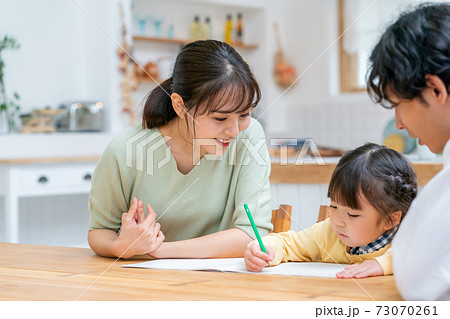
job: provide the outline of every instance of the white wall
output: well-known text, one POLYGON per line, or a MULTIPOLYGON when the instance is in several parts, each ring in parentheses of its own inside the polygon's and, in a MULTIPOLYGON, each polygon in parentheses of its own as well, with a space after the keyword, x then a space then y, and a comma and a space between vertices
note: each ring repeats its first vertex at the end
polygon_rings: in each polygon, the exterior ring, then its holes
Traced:
MULTIPOLYGON (((261 118, 269 137, 305 138, 312 137, 320 145, 350 148, 355 147, 367 140, 381 142, 382 128, 393 113, 373 104, 365 93, 341 95, 337 92, 338 71, 337 64, 337 44, 328 48, 337 38, 337 1, 322 0, 238 1, 210 0, 199 0, 195 3, 220 4, 255 7, 262 9, 264 25, 259 26, 257 37, 263 36, 264 41, 257 53, 259 61, 252 66, 262 87, 263 99, 257 116, 264 114, 261 118), (304 74, 295 86, 284 94, 271 78, 277 46, 273 25, 274 21, 280 25, 282 45, 288 60, 296 66, 298 75, 304 74)), ((7 92, 17 91, 21 96, 22 111, 28 111, 48 105, 55 107, 63 102, 78 99, 100 99, 105 101, 110 119, 108 129, 112 136, 126 128, 128 119, 120 111, 120 78, 117 69, 118 64, 115 41, 120 42, 120 22, 118 10, 118 0, 70 1, 46 0, 3 0, 0 12, 0 35, 7 34, 16 37, 23 46, 16 52, 5 52, 7 92), (78 6, 77 1, 105 29, 103 30, 78 6)), ((128 14, 129 32, 133 30, 130 13, 128 14)), ((125 0, 124 5, 126 10, 131 0, 125 0)))
MULTIPOLYGON (((5 51, 4 57, 6 65, 5 74, 6 89, 10 97, 15 90, 21 97, 19 104, 23 113, 49 106, 54 109, 62 103, 78 100, 104 100, 107 120, 106 133, 97 133, 69 134, 65 133, 49 134, 0 134, 0 158, 71 156, 100 155, 112 136, 127 128, 128 118, 120 111, 120 75, 118 70, 117 43, 121 43, 121 31, 118 4, 120 0, 85 0, 69 1, 47 0, 2 0, 0 15, 0 36, 8 35, 16 38, 21 45, 20 49, 13 51, 5 51)), ((125 9, 129 0, 123 0, 125 9)))
MULTIPOLYGON (((270 109, 264 117, 267 124, 266 132, 269 136, 291 138, 313 138, 318 145, 328 146, 349 149, 356 147, 367 141, 382 143, 382 131, 388 120, 394 116, 393 112, 386 110, 372 102, 366 93, 339 94, 338 43, 333 44, 339 36, 338 31, 337 1, 283 0, 283 20, 281 27, 285 52, 287 56, 297 68, 298 76, 302 75, 297 84, 282 96, 270 109)), ((278 99, 282 92, 272 82, 273 88, 271 98, 272 102, 278 99)))
MULTIPOLYGON (((107 71, 101 57, 105 52, 106 47, 104 37, 99 37, 97 31, 90 29, 82 12, 73 1, 43 1, 22 0, 18 1, 3 1, 0 13, 0 34, 14 36, 21 44, 21 48, 16 51, 5 51, 6 70, 5 79, 8 92, 17 91, 21 96, 22 111, 28 111, 33 108, 47 105, 54 106, 68 99, 88 98, 95 95, 90 93, 89 84, 98 82, 94 72, 88 73, 93 65, 101 72, 107 71), (92 53, 84 49, 97 42, 92 48, 92 53)), ((96 87, 100 91, 98 95, 106 96, 104 86, 100 85, 96 87)))

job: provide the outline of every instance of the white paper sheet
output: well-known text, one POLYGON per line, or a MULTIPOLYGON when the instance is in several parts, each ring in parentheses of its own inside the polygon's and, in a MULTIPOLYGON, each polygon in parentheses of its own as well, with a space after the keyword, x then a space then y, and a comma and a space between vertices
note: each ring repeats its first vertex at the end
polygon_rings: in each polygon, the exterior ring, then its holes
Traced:
POLYGON ((246 270, 243 258, 219 258, 215 259, 165 259, 153 260, 135 264, 124 265, 121 267, 177 270, 191 270, 214 271, 231 272, 270 275, 288 275, 301 276, 324 277, 335 277, 336 273, 342 270, 349 265, 343 264, 323 263, 301 262, 294 262, 282 263, 277 266, 268 267, 264 268, 262 272, 257 273, 246 270))

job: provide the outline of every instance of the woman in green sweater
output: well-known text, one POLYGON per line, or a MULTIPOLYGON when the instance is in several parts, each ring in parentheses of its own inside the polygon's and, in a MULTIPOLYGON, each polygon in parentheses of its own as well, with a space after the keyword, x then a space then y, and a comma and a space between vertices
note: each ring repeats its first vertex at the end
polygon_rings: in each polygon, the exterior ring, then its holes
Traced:
POLYGON ((251 118, 251 110, 260 101, 260 89, 248 65, 232 47, 222 42, 210 40, 194 42, 186 45, 177 57, 172 76, 151 92, 144 106, 142 124, 116 137, 107 147, 93 175, 89 202, 90 216, 88 241, 94 252, 102 256, 127 258, 137 255, 147 254, 156 258, 189 258, 242 257, 246 247, 254 235, 243 206, 248 203, 260 233, 265 236, 272 229, 269 187, 270 161, 261 124, 251 118), (146 216, 144 204, 148 212, 146 216))

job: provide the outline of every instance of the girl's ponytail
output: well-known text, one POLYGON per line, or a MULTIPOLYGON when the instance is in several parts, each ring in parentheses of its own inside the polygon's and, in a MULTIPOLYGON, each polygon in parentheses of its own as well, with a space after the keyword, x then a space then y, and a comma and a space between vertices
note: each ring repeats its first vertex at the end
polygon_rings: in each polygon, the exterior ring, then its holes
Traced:
POLYGON ((390 188, 392 191, 392 195, 397 196, 399 203, 403 202, 406 199, 409 203, 416 198, 417 194, 417 184, 415 181, 411 181, 411 178, 403 178, 403 176, 396 176, 390 175, 391 183, 390 188))
POLYGON ((148 129, 164 125, 170 121, 177 116, 177 115, 172 106, 172 102, 171 97, 172 89, 173 77, 170 77, 154 89, 151 92, 147 98, 144 107, 142 119, 142 126, 148 129))

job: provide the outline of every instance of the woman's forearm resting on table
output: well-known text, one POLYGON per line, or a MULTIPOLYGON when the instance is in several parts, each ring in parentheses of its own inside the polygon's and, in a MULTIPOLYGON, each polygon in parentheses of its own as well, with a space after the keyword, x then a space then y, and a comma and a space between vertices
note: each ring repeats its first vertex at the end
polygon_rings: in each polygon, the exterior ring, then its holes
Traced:
MULTIPOLYGON (((115 231, 107 229, 95 229, 88 232, 88 241, 91 248, 97 255, 105 257, 115 257, 127 259, 137 255, 143 255, 152 252, 154 245, 146 241, 141 240, 143 236, 133 241, 125 240, 121 239, 120 237, 115 231)), ((161 243, 164 239, 163 235, 161 239, 161 243)))
POLYGON ((117 251, 117 247, 113 244, 118 237, 118 235, 115 231, 108 229, 95 229, 88 232, 88 241, 91 248, 97 255, 107 257, 119 257, 120 255, 117 251))
MULTIPOLYGON (((241 229, 234 228, 228 230, 222 231, 202 237, 174 242, 165 242, 157 249, 149 254, 155 258, 193 258, 242 257, 248 244, 253 239, 241 229)), ((88 232, 88 240, 91 248, 98 256, 129 258, 133 256, 133 250, 126 247, 120 247, 120 242, 117 241, 118 236, 115 231, 107 229, 95 229, 88 232)))
POLYGON ((253 240, 248 234, 241 230, 236 228, 233 228, 197 238, 174 242, 165 242, 157 249, 150 254, 152 257, 159 258, 222 258, 243 257, 244 253, 249 242, 253 240))

